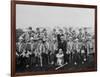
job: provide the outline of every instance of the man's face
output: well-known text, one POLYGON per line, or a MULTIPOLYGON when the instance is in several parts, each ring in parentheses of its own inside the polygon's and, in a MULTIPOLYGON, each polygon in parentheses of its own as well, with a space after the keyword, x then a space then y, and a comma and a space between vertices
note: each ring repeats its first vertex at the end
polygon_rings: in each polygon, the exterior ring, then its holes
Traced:
POLYGON ((60 37, 62 41, 64 40, 64 36, 62 36, 60 37))
POLYGON ((59 30, 60 34, 63 34, 63 30, 59 30))
POLYGON ((75 34, 76 33, 74 29, 73 33, 75 34))
POLYGON ((38 28, 35 30, 38 32, 40 32, 40 29, 38 28))

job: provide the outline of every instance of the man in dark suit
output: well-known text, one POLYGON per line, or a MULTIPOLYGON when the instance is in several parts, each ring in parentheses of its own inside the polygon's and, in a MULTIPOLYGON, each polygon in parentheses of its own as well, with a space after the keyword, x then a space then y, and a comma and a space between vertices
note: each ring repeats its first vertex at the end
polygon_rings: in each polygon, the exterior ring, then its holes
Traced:
POLYGON ((60 49, 61 37, 62 36, 64 36, 63 31, 62 29, 59 29, 59 34, 57 34, 58 45, 58 49, 60 49))
POLYGON ((66 54, 67 48, 67 43, 65 39, 64 40, 64 36, 63 34, 60 38, 61 40, 59 44, 59 48, 57 49, 62 49, 64 56, 64 64, 67 60, 67 56, 66 54))

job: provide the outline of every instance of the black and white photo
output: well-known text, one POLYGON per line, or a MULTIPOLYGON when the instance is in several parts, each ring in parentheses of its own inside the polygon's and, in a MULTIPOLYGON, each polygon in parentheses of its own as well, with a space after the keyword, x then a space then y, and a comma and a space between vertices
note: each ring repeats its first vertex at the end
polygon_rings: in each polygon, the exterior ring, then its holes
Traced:
POLYGON ((92 67, 95 71, 97 66, 96 63, 96 38, 96 34, 95 23, 96 25, 95 18, 95 10, 94 8, 74 7, 69 6, 68 8, 66 3, 66 7, 54 6, 51 5, 47 6, 48 4, 45 6, 41 4, 36 5, 16 4, 16 49, 16 64, 15 62, 16 73, 21 73, 30 72, 37 73, 35 72, 40 72, 55 71, 53 72, 59 71, 63 71, 63 70, 67 72, 80 72, 83 70, 84 73, 86 70, 90 70, 91 72, 92 67))

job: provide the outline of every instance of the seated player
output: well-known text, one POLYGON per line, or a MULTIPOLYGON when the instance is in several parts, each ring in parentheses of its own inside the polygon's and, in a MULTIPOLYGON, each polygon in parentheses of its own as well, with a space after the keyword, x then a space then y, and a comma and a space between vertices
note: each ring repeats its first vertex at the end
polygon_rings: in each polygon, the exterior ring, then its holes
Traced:
POLYGON ((58 53, 56 55, 57 61, 57 65, 60 66, 64 64, 64 55, 62 49, 59 49, 58 53))

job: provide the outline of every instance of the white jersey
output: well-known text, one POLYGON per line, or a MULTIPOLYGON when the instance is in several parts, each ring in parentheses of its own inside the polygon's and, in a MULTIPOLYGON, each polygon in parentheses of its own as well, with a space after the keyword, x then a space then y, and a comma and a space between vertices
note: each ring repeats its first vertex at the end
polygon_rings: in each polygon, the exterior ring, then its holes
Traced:
POLYGON ((58 65, 62 65, 64 62, 64 54, 59 54, 59 53, 56 55, 57 59, 57 63, 58 65))

